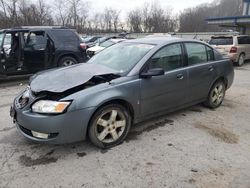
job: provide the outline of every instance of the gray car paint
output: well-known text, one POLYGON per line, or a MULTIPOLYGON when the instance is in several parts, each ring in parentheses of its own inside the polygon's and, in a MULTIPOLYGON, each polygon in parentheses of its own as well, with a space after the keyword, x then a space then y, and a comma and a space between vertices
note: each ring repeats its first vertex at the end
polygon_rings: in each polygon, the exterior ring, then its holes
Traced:
POLYGON ((226 80, 228 89, 232 84, 234 76, 232 63, 227 59, 222 59, 220 55, 215 51, 216 61, 192 66, 184 66, 179 69, 165 73, 165 75, 160 76, 149 79, 143 79, 139 76, 143 66, 151 56, 164 46, 178 42, 199 42, 192 40, 187 40, 172 38, 160 39, 142 39, 128 41, 136 43, 155 44, 156 46, 146 55, 140 60, 130 72, 123 76, 106 83, 101 84, 82 90, 60 99, 62 101, 72 100, 72 103, 65 114, 55 116, 51 115, 43 115, 31 112, 31 105, 38 99, 32 97, 27 106, 23 109, 16 109, 16 115, 17 124, 31 130, 46 133, 59 133, 58 138, 43 140, 37 139, 28 135, 21 131, 27 138, 36 141, 40 141, 48 143, 64 143, 84 140, 86 137, 88 124, 92 116, 99 107, 111 101, 125 102, 131 106, 133 114, 134 124, 151 117, 202 102, 207 98, 209 90, 217 79, 222 78, 226 80), (206 79, 203 79, 202 71, 208 71, 206 79), (183 73, 183 79, 179 80, 177 76, 183 73), (209 68, 212 64, 213 70, 210 76, 209 68))
POLYGON ((79 64, 68 67, 46 71, 41 74, 38 74, 32 77, 30 81, 30 87, 33 92, 38 93, 42 91, 45 91, 59 93, 65 92, 65 91, 83 84, 90 80, 92 77, 100 75, 113 74, 117 73, 117 71, 101 65, 85 63, 86 64, 79 64), (49 85, 48 81, 50 81, 49 85))

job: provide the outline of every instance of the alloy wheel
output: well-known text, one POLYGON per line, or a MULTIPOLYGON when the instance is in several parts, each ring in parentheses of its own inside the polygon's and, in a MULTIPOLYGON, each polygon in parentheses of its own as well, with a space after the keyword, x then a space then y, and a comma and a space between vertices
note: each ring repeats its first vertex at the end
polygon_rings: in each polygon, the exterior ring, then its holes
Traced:
POLYGON ((243 65, 245 61, 245 57, 244 54, 241 54, 239 58, 238 65, 241 66, 243 65))
POLYGON ((100 141, 103 143, 112 143, 116 141, 121 137, 125 130, 126 126, 126 120, 125 116, 120 110, 116 109, 111 109, 113 110, 104 111, 99 117, 96 122, 96 135, 99 141, 100 141))
POLYGON ((224 98, 225 94, 225 90, 222 84, 219 84, 215 86, 212 92, 211 101, 213 104, 217 106, 217 105, 221 104, 224 98))
POLYGON ((67 66, 74 65, 76 63, 74 61, 70 60, 65 60, 62 64, 63 66, 67 66))

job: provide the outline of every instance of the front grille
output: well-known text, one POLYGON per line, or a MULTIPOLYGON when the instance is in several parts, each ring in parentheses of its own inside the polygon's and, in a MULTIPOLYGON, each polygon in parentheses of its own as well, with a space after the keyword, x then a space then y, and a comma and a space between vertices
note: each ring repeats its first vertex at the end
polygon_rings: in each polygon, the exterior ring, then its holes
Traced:
POLYGON ((33 136, 30 130, 23 127, 24 126, 19 125, 19 127, 22 131, 24 133, 27 135, 32 136, 33 138, 33 136))
MULTIPOLYGON (((27 135, 33 137, 34 137, 32 134, 31 130, 28 129, 23 127, 24 126, 18 125, 22 132, 27 135)), ((50 133, 48 139, 51 139, 57 137, 59 133, 50 133)))

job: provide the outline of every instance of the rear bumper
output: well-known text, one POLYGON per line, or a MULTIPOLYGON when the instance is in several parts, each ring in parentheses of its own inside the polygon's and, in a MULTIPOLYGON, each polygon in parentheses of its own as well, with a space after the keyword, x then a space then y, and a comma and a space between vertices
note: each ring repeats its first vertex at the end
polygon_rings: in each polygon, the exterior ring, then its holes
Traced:
POLYGON ((237 53, 231 53, 227 55, 229 56, 229 57, 234 63, 237 62, 238 62, 239 56, 239 54, 237 53))
POLYGON ((233 65, 229 62, 228 63, 228 74, 226 75, 227 83, 227 89, 229 89, 232 85, 234 80, 235 74, 233 65))

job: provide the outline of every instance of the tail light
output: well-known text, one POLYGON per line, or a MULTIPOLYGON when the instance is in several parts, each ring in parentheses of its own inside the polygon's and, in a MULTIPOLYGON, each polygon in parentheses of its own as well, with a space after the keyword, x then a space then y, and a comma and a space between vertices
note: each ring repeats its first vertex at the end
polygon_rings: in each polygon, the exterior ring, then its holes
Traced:
POLYGON ((229 53, 237 53, 237 47, 233 47, 231 48, 229 53))
POLYGON ((87 49, 87 45, 84 43, 80 43, 80 47, 85 50, 87 49))

